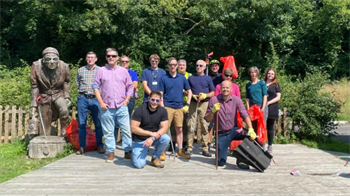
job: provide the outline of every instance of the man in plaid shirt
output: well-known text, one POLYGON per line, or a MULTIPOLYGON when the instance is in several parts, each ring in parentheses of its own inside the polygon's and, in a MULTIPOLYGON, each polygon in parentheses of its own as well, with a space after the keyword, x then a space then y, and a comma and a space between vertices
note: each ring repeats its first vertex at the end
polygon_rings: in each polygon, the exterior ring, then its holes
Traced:
POLYGON ((86 146, 86 125, 88 110, 90 110, 95 127, 97 146, 98 152, 101 154, 105 153, 104 146, 102 142, 102 130, 101 123, 99 117, 99 113, 100 107, 98 102, 94 94, 93 90, 91 86, 94 82, 96 72, 100 67, 95 64, 97 60, 97 56, 93 51, 89 51, 86 56, 87 65, 78 69, 77 76, 77 85, 79 94, 77 104, 78 109, 79 131, 79 135, 80 149, 75 153, 79 155, 84 153, 86 146))

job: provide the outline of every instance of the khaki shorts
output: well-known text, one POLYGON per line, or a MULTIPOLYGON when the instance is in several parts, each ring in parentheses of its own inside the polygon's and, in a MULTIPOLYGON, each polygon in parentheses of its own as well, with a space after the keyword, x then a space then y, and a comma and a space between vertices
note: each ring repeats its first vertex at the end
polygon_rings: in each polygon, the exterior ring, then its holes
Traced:
POLYGON ((183 110, 182 108, 176 109, 168 107, 165 107, 166 111, 167 109, 169 124, 170 126, 173 120, 174 122, 174 127, 181 127, 183 126, 183 122, 184 116, 183 110))

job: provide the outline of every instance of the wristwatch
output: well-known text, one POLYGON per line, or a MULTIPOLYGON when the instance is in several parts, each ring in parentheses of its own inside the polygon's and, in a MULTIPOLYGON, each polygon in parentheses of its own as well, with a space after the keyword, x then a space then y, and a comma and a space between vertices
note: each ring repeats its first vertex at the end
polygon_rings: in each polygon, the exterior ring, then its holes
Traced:
POLYGON ((156 139, 155 137, 151 137, 154 142, 156 139))

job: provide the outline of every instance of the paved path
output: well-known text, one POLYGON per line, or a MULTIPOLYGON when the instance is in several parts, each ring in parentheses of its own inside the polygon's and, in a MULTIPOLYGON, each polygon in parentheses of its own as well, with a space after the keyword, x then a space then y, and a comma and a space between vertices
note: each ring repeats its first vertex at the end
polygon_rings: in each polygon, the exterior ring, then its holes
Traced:
POLYGON ((134 169, 129 160, 124 160, 120 145, 116 152, 116 159, 114 163, 104 163, 106 155, 101 155, 96 152, 89 152, 83 156, 71 155, 37 170, 0 184, 0 195, 31 195, 35 196, 44 195, 163 195, 266 195, 328 195, 349 195, 350 185, 350 164, 344 167, 345 160, 337 159, 334 155, 347 155, 343 153, 330 152, 309 148, 302 145, 289 144, 285 145, 274 145, 274 159, 276 163, 271 165, 263 174, 254 169, 246 170, 239 169, 235 163, 235 158, 230 157, 226 166, 215 171, 215 157, 207 158, 198 154, 198 145, 195 150, 195 154, 191 160, 176 159, 170 158, 165 161, 165 168, 159 169, 147 165, 142 169, 134 169), (293 170, 299 170, 302 176, 293 176, 289 174, 293 170), (348 174, 332 175, 337 172, 343 172, 348 174))
POLYGON ((340 126, 336 129, 332 131, 335 131, 337 133, 339 134, 335 136, 335 139, 342 141, 346 143, 350 144, 350 124, 345 124, 343 125, 338 125, 340 126))

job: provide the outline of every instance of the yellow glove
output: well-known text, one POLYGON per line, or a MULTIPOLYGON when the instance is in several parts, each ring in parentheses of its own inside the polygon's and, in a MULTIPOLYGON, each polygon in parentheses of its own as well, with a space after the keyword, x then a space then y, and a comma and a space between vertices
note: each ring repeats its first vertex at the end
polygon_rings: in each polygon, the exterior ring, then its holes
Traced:
POLYGON ((250 137, 250 140, 255 140, 257 136, 253 128, 249 128, 248 131, 247 135, 251 136, 250 137))
POLYGON ((203 93, 199 93, 199 95, 200 101, 206 99, 207 95, 208 94, 203 93))
POLYGON ((221 104, 220 103, 216 103, 215 105, 214 103, 212 110, 211 109, 212 113, 215 113, 220 110, 220 106, 221 104))
POLYGON ((184 113, 188 113, 189 107, 188 105, 185 105, 183 108, 184 113))
POLYGON ((194 95, 192 96, 197 102, 198 100, 198 95, 194 95))

